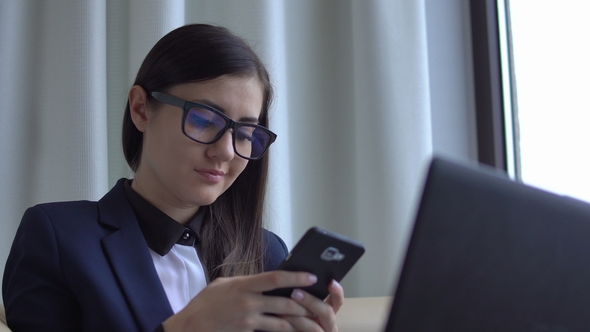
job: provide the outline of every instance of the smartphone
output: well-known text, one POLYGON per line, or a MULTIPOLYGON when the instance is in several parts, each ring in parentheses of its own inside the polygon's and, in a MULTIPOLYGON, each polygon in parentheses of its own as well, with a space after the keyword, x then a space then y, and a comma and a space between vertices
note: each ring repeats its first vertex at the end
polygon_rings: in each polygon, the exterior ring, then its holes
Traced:
MULTIPOLYGON (((329 283, 333 280, 340 282, 348 272, 363 254, 365 249, 362 243, 333 232, 317 227, 313 227, 308 230, 291 251, 277 269, 279 270, 308 272, 317 276, 318 280, 316 284, 308 287, 300 288, 320 299, 324 300, 329 294, 328 289, 329 283)), ((290 297, 294 288, 281 288, 263 293, 267 295, 290 297)))

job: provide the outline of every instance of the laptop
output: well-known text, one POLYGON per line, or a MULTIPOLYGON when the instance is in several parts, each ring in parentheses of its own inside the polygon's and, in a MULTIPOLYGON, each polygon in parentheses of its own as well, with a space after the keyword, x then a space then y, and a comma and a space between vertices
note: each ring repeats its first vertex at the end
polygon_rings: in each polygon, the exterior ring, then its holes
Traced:
POLYGON ((462 165, 435 157, 431 164, 385 331, 590 331, 590 204, 571 198, 556 195, 515 182, 489 168, 462 165))

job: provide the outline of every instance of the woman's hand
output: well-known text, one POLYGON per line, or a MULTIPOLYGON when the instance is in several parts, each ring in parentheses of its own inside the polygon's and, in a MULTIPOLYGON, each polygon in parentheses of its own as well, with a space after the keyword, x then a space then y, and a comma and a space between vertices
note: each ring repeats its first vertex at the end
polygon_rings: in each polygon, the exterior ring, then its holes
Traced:
POLYGON ((310 294, 304 291, 298 289, 294 290, 291 297, 298 303, 309 310, 314 315, 310 317, 308 316, 283 316, 288 322, 299 331, 313 331, 338 332, 335 315, 343 304, 344 298, 343 289, 339 283, 334 280, 329 284, 329 290, 330 294, 326 300, 322 301, 310 294))
POLYGON ((278 288, 291 287, 304 287, 312 285, 317 281, 316 277, 308 273, 298 272, 274 271, 256 275, 240 277, 218 278, 204 289, 182 310, 168 319, 162 324, 166 332, 178 331, 245 331, 262 330, 269 331, 314 331, 309 325, 301 322, 305 317, 318 317, 316 320, 305 318, 305 323, 313 323, 320 326, 334 326, 334 312, 339 308, 343 301, 342 288, 338 286, 330 286, 330 299, 325 303, 306 293, 301 300, 297 300, 275 296, 264 296, 262 292, 278 288))

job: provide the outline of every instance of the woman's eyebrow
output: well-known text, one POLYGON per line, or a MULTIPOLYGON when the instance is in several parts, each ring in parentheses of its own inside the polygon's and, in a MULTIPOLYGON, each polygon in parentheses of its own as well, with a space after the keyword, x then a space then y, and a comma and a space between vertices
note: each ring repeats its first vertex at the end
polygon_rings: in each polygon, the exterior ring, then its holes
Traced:
MULTIPOLYGON (((217 104, 207 99, 202 99, 198 100, 194 100, 193 102, 203 104, 214 108, 227 115, 227 113, 225 109, 217 104)), ((244 122, 257 124, 259 123, 259 119, 255 117, 243 117, 239 119, 238 118, 238 122, 244 122)))

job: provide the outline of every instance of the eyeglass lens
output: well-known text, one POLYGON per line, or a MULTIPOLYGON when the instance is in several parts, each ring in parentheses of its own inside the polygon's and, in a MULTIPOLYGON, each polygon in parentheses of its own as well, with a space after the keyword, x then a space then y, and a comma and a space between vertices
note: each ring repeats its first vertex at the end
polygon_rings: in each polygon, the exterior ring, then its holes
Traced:
MULTIPOLYGON (((184 128, 185 134, 195 140, 202 143, 210 143, 216 140, 222 134, 227 122, 225 119, 218 114, 206 108, 198 107, 193 107, 187 112, 184 128)), ((266 149, 270 143, 271 137, 267 132, 253 125, 239 123, 236 127, 233 136, 233 141, 235 152, 239 155, 246 158, 258 158, 266 149)))

